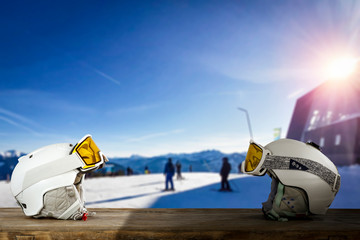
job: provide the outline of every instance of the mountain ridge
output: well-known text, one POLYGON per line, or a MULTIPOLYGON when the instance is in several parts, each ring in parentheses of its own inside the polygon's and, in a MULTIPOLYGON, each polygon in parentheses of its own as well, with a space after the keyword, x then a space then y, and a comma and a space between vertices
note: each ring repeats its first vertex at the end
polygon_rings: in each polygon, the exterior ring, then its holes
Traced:
MULTIPOLYGON (((168 158, 172 158, 174 165, 177 161, 181 163, 183 172, 187 172, 191 171, 198 172, 220 172, 223 157, 229 157, 229 162, 232 166, 232 173, 238 172, 238 165, 245 159, 246 153, 237 153, 225 154, 218 150, 213 149, 211 150, 207 150, 191 153, 172 153, 156 156, 148 157, 137 155, 132 155, 129 157, 115 157, 109 158, 109 163, 106 165, 110 167, 113 166, 117 169, 122 169, 124 173, 128 167, 132 169, 134 174, 143 174, 146 166, 147 166, 151 173, 162 173, 166 162, 168 161, 168 158)), ((9 180, 12 172, 18 162, 18 158, 27 154, 16 150, 11 150, 0 153, 0 180, 9 180)))
POLYGON ((226 154, 214 149, 210 150, 206 150, 192 153, 170 153, 162 155, 150 157, 145 157, 137 155, 134 157, 132 156, 127 158, 125 157, 119 157, 109 158, 110 162, 113 162, 121 165, 125 167, 129 167, 136 173, 143 173, 146 166, 152 173, 159 173, 163 172, 164 165, 168 160, 168 158, 172 158, 174 164, 179 161, 182 166, 182 171, 189 172, 191 167, 193 172, 216 172, 220 171, 222 163, 222 157, 229 157, 229 162, 232 166, 232 172, 238 172, 238 165, 245 159, 246 153, 236 153, 226 154))

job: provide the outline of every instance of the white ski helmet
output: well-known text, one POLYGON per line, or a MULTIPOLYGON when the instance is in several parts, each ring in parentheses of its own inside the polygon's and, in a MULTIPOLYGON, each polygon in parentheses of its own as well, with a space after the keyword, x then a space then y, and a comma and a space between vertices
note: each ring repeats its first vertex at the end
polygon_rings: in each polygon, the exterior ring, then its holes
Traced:
POLYGON ((270 143, 264 147, 256 143, 251 140, 248 152, 245 161, 242 162, 241 167, 242 172, 253 175, 261 176, 267 173, 273 178, 272 188, 268 201, 263 203, 263 210, 265 214, 269 214, 271 218, 279 220, 282 217, 295 217, 303 215, 316 214, 325 214, 333 201, 340 187, 340 176, 336 167, 320 150, 320 149, 315 143, 305 143, 290 139, 281 139, 270 143))
POLYGON ((108 160, 95 144, 90 135, 85 135, 75 146, 67 143, 55 144, 43 147, 20 158, 12 174, 11 181, 11 190, 16 200, 21 207, 26 216, 41 217, 53 217, 59 219, 86 219, 88 213, 85 207, 85 204, 82 187, 82 182, 87 172, 95 170, 102 167, 108 160))

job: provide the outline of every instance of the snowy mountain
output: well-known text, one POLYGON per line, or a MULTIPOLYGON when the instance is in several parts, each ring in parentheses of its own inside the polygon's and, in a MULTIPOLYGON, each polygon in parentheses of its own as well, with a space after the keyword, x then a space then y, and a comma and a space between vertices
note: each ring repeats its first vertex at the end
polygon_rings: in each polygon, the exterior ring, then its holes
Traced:
POLYGON ((222 162, 222 158, 226 156, 229 158, 229 162, 232 167, 232 172, 234 173, 238 172, 238 166, 245 158, 245 153, 239 154, 240 153, 225 154, 219 151, 215 150, 208 150, 194 153, 182 154, 168 154, 160 156, 151 157, 133 156, 126 158, 114 158, 108 159, 112 162, 119 164, 123 166, 132 168, 135 173, 143 173, 146 165, 152 173, 163 173, 165 163, 169 160, 167 159, 171 157, 174 164, 179 161, 181 163, 183 172, 189 172, 191 167, 193 172, 219 172, 221 168, 222 162))
POLYGON ((26 155, 26 154, 19 151, 13 150, 9 150, 5 152, 0 152, 0 158, 19 158, 21 156, 26 155))
MULTIPOLYGON (((193 172, 219 172, 222 164, 222 158, 226 156, 229 158, 229 162, 232 167, 232 173, 238 173, 238 166, 245 158, 245 153, 241 154, 238 153, 226 154, 216 150, 209 150, 193 153, 172 154, 172 153, 160 156, 150 157, 145 157, 137 155, 133 155, 127 158, 109 158, 109 163, 106 165, 114 170, 118 171, 120 168, 123 172, 128 167, 132 168, 135 174, 139 174, 143 173, 146 165, 152 173, 162 173, 166 162, 168 161, 168 158, 172 158, 174 164, 178 161, 181 163, 183 172, 189 172, 189 167, 191 166, 193 172)), ((0 180, 8 179, 17 163, 19 157, 26 154, 15 150, 12 150, 0 153, 0 180)), ((99 171, 108 171, 108 169, 103 169, 99 171)))
POLYGON ((10 151, 2 152, 0 154, 0 180, 5 180, 10 178, 12 172, 18 161, 18 158, 27 154, 14 150, 8 150, 10 151))

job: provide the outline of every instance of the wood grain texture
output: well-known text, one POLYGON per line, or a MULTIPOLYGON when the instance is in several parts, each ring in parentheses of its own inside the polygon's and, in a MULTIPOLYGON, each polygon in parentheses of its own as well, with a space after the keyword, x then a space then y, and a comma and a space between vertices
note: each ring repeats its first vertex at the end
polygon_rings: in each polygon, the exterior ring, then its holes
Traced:
POLYGON ((330 209, 326 216, 314 216, 305 220, 294 220, 287 222, 266 221, 263 217, 260 209, 113 209, 109 208, 95 209, 89 209, 98 213, 86 221, 59 220, 53 219, 35 219, 25 216, 19 208, 0 208, 0 239, 121 239, 269 239, 273 240, 278 239, 330 239, 334 240, 347 239, 360 239, 360 209, 330 209))

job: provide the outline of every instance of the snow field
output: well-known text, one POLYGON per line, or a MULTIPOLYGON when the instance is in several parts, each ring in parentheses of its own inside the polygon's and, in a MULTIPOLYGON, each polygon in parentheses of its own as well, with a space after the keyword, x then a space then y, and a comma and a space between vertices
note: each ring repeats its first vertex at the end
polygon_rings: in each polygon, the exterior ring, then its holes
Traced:
MULTIPOLYGON (((83 184, 85 191, 86 207, 93 208, 261 208, 261 203, 266 200, 270 191, 271 180, 268 176, 256 177, 240 174, 230 174, 229 179, 233 192, 220 192, 216 191, 220 188, 220 177, 218 173, 208 173, 194 172, 192 173, 183 173, 184 180, 177 180, 174 176, 174 183, 176 191, 166 192, 161 191, 165 188, 165 176, 161 174, 135 175, 131 176, 105 177, 86 179, 83 184)), ((339 172, 341 176, 341 185, 340 190, 330 208, 360 208, 360 165, 354 165, 355 166, 340 167, 339 172)), ((17 204, 11 193, 10 184, 5 181, 0 181, 0 207, 17 207, 17 204)))
MULTIPOLYGON (((201 202, 206 199, 205 196, 187 193, 197 189, 208 187, 208 195, 214 193, 218 194, 217 190, 220 188, 220 176, 216 173, 182 173, 183 180, 176 180, 176 176, 173 177, 175 191, 169 191, 165 192, 161 191, 165 188, 165 176, 162 174, 157 174, 139 175, 116 177, 106 177, 98 179, 89 179, 84 183, 87 201, 87 206, 92 207, 136 208, 161 207, 183 207, 195 199, 201 202), (177 200, 171 200, 163 206, 155 205, 159 200, 173 195, 177 200), (181 204, 175 204, 183 202, 181 204)), ((246 175, 231 174, 229 178, 230 181, 246 177, 246 175)))

